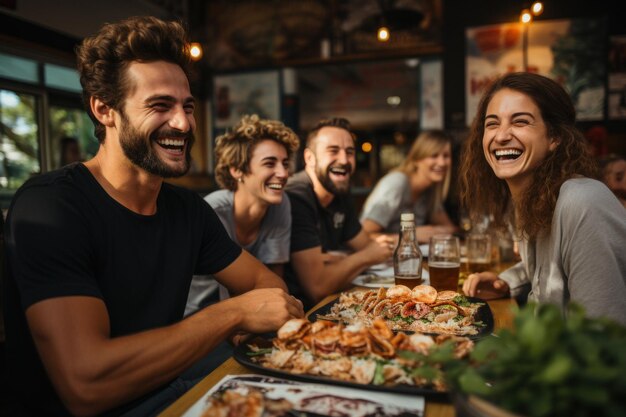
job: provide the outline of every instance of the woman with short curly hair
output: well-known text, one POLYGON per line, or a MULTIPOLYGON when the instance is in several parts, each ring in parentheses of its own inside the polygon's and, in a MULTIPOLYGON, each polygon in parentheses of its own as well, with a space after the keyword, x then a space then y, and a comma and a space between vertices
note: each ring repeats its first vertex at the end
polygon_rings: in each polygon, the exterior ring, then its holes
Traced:
MULTIPOLYGON (((256 115, 243 117, 233 129, 217 138, 215 151, 217 162, 215 172, 216 181, 222 189, 208 195, 204 198, 216 212, 232 239, 282 277, 284 264, 289 261, 289 248, 291 233, 291 210, 289 201, 283 190, 289 175, 290 158, 299 147, 299 139, 292 130, 279 121, 261 119, 256 115)), ((195 276, 192 282, 186 310, 187 315, 210 302, 218 284, 210 276, 195 276)), ((225 288, 220 288, 220 298, 229 297, 225 288)))
POLYGON ((498 276, 492 272, 472 273, 464 283, 463 289, 468 295, 486 298, 510 294, 516 296, 529 288, 528 300, 558 304, 565 312, 567 303, 573 302, 582 305, 590 316, 607 316, 626 325, 626 252, 624 246, 626 223, 624 209, 606 186, 597 180, 597 165, 588 151, 586 140, 576 126, 576 112, 570 96, 558 83, 541 75, 529 73, 510 73, 496 80, 483 95, 466 146, 461 165, 461 200, 472 214, 486 213, 493 216, 495 226, 505 227, 510 222, 520 237, 521 262, 498 276))

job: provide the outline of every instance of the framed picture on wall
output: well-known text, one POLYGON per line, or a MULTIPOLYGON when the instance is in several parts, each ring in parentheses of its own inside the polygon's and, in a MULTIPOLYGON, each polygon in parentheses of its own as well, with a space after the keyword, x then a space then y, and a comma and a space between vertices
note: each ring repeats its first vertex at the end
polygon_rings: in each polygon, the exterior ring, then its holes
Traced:
POLYGON ((219 75, 214 77, 214 94, 213 101, 215 128, 221 129, 233 127, 244 115, 258 114, 259 118, 280 120, 280 75, 278 70, 240 74, 219 75))
POLYGON ((535 21, 526 25, 519 23, 512 23, 470 28, 466 29, 466 124, 470 125, 475 115, 479 99, 487 86, 492 80, 505 73, 519 71, 527 71, 541 74, 551 78, 562 84, 570 94, 576 106, 578 120, 596 121, 604 119, 606 90, 605 86, 606 74, 606 20, 601 18, 570 19, 535 21))
POLYGON ((421 65, 420 82, 421 93, 420 96, 420 126, 422 130, 437 129, 443 129, 444 125, 443 114, 443 64, 440 59, 424 61, 421 65))
POLYGON ((609 105, 609 118, 613 120, 622 120, 626 119, 626 36, 610 36, 609 57, 609 97, 608 101, 609 105))

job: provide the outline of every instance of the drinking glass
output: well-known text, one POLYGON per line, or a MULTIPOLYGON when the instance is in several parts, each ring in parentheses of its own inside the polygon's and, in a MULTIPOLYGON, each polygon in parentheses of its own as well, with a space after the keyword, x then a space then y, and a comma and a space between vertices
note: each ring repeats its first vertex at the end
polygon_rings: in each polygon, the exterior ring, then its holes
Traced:
POLYGON ((439 291, 447 290, 458 291, 458 284, 460 265, 460 247, 459 238, 452 235, 447 234, 445 235, 435 235, 431 237, 429 245, 428 262, 428 268, 430 279, 430 284, 439 291))
POLYGON ((474 273, 488 271, 491 265, 491 257, 492 253, 491 244, 491 238, 488 234, 476 233, 472 233, 467 236, 466 241, 467 250, 468 268, 468 273, 474 273))

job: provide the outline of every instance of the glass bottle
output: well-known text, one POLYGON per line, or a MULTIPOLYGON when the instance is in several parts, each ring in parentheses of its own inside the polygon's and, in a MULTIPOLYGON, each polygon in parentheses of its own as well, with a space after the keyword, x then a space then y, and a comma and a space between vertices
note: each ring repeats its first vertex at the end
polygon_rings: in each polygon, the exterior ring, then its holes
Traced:
POLYGON ((418 245, 415 234, 414 213, 401 213, 401 219, 399 241, 393 255, 394 276, 396 285, 404 285, 412 289, 416 286, 422 284, 422 255, 418 245))

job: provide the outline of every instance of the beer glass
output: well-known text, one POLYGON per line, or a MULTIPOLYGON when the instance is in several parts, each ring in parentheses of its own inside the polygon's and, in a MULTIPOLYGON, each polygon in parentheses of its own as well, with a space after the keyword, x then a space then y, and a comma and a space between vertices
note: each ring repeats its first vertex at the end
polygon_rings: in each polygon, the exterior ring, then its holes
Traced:
POLYGON ((492 250, 491 245, 491 239, 489 235, 480 233, 470 233, 466 239, 468 266, 468 272, 473 273, 482 272, 490 270, 492 250))
POLYGON ((449 235, 435 235, 431 237, 429 245, 428 262, 428 268, 430 279, 430 284, 439 291, 447 290, 458 291, 458 284, 460 265, 460 247, 459 238, 448 234, 449 235))

